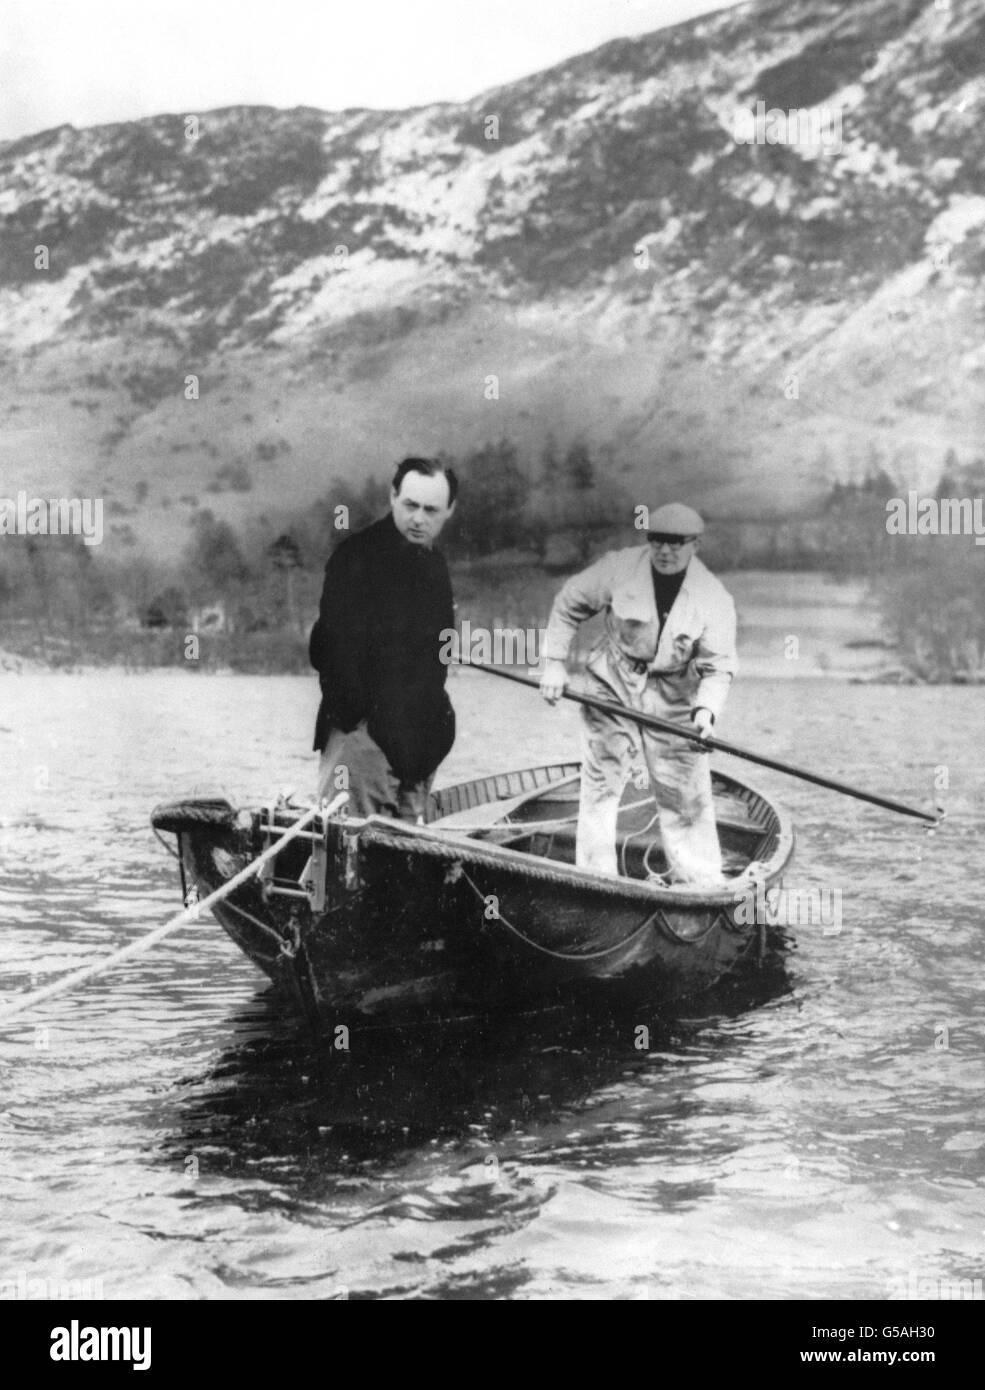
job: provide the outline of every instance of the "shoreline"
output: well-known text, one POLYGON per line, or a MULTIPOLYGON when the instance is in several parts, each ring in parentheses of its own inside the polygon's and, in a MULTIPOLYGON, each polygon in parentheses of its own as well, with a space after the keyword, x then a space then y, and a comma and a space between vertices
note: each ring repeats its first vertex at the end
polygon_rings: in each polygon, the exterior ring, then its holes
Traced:
MULTIPOLYGON (((739 678, 775 681, 818 679, 843 683, 920 684, 978 684, 976 679, 927 680, 906 668, 888 634, 870 586, 860 578, 839 578, 811 571, 735 570, 722 575, 738 611, 739 678)), ((42 672, 78 676, 104 671, 120 676, 171 671, 186 674, 277 676, 291 674, 312 679, 307 650, 307 624, 256 632, 224 629, 190 634, 179 628, 98 627, 87 633, 65 630, 40 632, 37 625, 15 620, 0 625, 0 673, 25 675, 42 672), (184 651, 194 635, 196 659, 188 661, 184 651)), ((467 617, 474 631, 508 629, 540 633, 561 580, 540 571, 476 585, 474 579, 461 578, 456 626, 461 628, 467 617)), ((571 671, 575 672, 602 629, 599 618, 584 624, 571 655, 571 671)))
MULTIPOLYGON (((316 679, 315 671, 244 671, 228 665, 206 666, 168 664, 131 666, 114 663, 47 664, 0 649, 0 675, 23 677, 44 675, 68 678, 89 678, 100 675, 122 678, 158 677, 169 674, 178 679, 213 677, 257 680, 292 678, 308 682, 316 679)), ((878 670, 825 669, 775 657, 742 657, 740 650, 740 667, 737 681, 808 681, 843 684, 920 685, 958 685, 981 684, 985 681, 956 680, 936 682, 923 680, 897 665, 878 670)), ((475 675, 458 667, 450 667, 449 679, 476 679, 475 675)), ((503 668, 532 674, 532 668, 511 666, 503 668)), ((570 672, 576 678, 583 668, 577 667, 570 672)))

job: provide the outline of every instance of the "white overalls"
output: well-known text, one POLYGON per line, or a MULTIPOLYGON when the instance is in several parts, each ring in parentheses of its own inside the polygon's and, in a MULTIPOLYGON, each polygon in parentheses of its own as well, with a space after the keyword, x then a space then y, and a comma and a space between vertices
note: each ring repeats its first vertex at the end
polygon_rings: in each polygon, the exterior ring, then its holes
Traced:
MULTIPOLYGON (((691 709, 702 705, 719 718, 737 667, 735 644, 736 619, 732 597, 696 556, 690 560, 679 592, 660 631, 647 546, 610 552, 564 584, 553 605, 542 654, 549 659, 566 660, 578 624, 604 609, 606 632, 590 654, 584 685, 584 692, 619 702, 691 729, 691 709)), ((709 756, 684 740, 643 730, 631 722, 583 707, 582 776, 576 855, 578 868, 616 875, 616 821, 623 788, 642 752, 655 796, 664 851, 673 881, 707 888, 723 883, 721 855, 714 815, 709 756)))

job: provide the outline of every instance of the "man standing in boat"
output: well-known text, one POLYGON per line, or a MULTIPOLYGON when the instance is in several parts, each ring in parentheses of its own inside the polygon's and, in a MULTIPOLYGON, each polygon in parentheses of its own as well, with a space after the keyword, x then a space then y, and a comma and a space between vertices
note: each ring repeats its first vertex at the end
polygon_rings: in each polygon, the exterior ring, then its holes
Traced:
MULTIPOLYGON (((552 705, 562 696, 566 680, 565 664, 577 625, 598 612, 605 612, 605 630, 587 662, 585 692, 658 716, 708 738, 725 703, 737 665, 735 645, 736 621, 733 598, 696 556, 704 528, 702 517, 690 507, 674 502, 649 511, 646 546, 610 552, 564 584, 554 603, 546 632, 541 693, 552 705)), ((583 706, 582 781, 576 848, 576 865, 589 871, 617 874, 616 835, 618 809, 625 784, 642 751, 656 799, 661 836, 672 882, 708 889, 724 882, 707 753, 689 741, 655 733, 619 718, 583 706)))
POLYGON ((399 464, 392 483, 390 514, 342 542, 327 562, 319 615, 308 643, 310 660, 319 674, 322 697, 316 723, 314 746, 320 753, 318 798, 331 798, 341 789, 349 792, 348 812, 361 816, 378 813, 413 821, 422 818, 433 774, 454 743, 455 717, 445 689, 447 666, 440 660, 441 633, 454 625, 453 595, 446 561, 433 544, 454 511, 458 485, 454 472, 435 460, 411 457, 399 464))

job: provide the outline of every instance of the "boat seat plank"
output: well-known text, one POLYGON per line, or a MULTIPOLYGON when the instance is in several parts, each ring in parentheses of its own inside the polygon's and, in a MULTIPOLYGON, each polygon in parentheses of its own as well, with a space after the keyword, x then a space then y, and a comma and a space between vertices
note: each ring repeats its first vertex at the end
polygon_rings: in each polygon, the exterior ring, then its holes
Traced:
POLYGON ((541 786, 529 789, 511 797, 482 801, 477 796, 472 805, 428 822, 431 828, 452 830, 465 829, 479 829, 495 825, 527 803, 546 799, 548 792, 552 793, 562 787, 569 787, 580 780, 579 773, 546 787, 541 786))

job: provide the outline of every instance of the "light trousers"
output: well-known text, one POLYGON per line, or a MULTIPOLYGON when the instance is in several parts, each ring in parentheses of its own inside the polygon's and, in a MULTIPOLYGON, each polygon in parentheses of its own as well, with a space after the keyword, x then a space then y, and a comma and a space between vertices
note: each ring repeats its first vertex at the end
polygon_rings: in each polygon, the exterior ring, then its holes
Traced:
MULTIPOLYGON (((712 888, 724 884, 720 846, 715 822, 709 754, 697 751, 686 741, 644 730, 629 721, 582 706, 582 776, 575 863, 579 868, 611 875, 619 873, 616 846, 618 812, 625 785, 634 770, 645 764, 656 805, 660 834, 671 880, 684 885, 712 888)), ((669 707, 656 685, 650 680, 639 688, 621 688, 619 699, 644 713, 651 713, 663 719, 681 720, 681 707, 669 707)), ((589 670, 586 674, 585 692, 612 701, 614 689, 589 670)))
POLYGON ((378 814, 413 822, 423 819, 433 776, 419 783, 403 783, 390 766, 383 751, 367 732, 366 725, 363 721, 352 732, 330 729, 325 748, 320 755, 317 785, 317 799, 333 799, 342 789, 349 792, 349 800, 345 808, 348 814, 362 817, 378 814))

